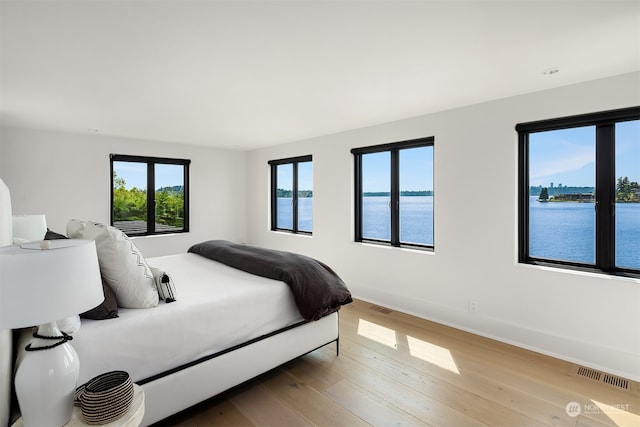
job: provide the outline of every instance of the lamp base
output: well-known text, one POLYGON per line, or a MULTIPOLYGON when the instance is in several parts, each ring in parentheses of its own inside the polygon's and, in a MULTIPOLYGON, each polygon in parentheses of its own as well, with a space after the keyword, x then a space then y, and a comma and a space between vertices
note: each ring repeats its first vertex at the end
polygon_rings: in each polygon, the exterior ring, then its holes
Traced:
MULTIPOLYGON (((30 345, 32 351, 28 351, 17 369, 15 377, 15 385, 18 401, 25 426, 62 426, 70 420, 72 414, 74 397, 79 370, 79 360, 76 352, 68 342, 53 346, 56 342, 49 339, 34 338, 30 345)), ((37 334, 46 337, 63 336, 54 321, 40 326, 37 334)))

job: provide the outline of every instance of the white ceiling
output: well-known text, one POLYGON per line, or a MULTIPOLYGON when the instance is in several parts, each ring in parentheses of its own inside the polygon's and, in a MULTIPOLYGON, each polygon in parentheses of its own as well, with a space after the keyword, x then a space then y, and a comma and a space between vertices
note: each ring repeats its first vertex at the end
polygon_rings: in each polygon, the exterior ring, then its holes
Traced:
POLYGON ((640 1, 469 1, 254 1, 1 1, 0 118, 4 126, 28 127, 245 149, 289 142, 500 98, 640 70, 640 1), (542 75, 548 68, 559 68, 555 75, 542 75))

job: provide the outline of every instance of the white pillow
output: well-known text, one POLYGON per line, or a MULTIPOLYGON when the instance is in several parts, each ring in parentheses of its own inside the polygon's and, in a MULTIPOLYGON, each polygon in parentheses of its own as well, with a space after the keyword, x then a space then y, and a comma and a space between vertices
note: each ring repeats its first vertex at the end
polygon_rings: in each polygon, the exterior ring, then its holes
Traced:
POLYGON ((125 308, 148 308, 157 306, 159 300, 152 273, 143 256, 131 240, 121 231, 113 227, 99 223, 71 219, 67 225, 67 234, 69 238, 86 239, 95 240, 99 264, 102 276, 106 284, 114 291, 118 305, 125 308))

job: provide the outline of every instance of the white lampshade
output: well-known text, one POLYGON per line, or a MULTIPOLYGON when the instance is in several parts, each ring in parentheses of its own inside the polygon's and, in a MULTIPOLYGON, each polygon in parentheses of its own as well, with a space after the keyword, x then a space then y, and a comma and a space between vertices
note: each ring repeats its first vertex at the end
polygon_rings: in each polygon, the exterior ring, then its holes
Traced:
POLYGON ((41 214, 35 215, 15 215, 12 217, 13 225, 13 233, 14 243, 34 242, 43 240, 47 230, 46 220, 45 215, 41 214))
POLYGON ((41 249, 39 242, 0 247, 0 328, 18 328, 38 325, 82 313, 100 304, 104 299, 95 242, 91 240, 62 239, 50 241, 50 249, 41 249))

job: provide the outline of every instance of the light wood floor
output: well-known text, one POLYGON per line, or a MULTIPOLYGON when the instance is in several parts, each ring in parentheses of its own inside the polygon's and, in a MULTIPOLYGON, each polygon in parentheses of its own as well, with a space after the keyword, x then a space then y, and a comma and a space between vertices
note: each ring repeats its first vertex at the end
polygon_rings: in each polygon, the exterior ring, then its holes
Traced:
POLYGON ((203 426, 426 426, 640 426, 640 388, 638 383, 629 381, 626 389, 577 374, 576 365, 359 301, 342 308, 340 319, 340 355, 336 357, 335 344, 326 346, 217 397, 165 420, 162 425, 186 427, 203 426), (580 410, 579 416, 569 416, 567 408, 580 410))

